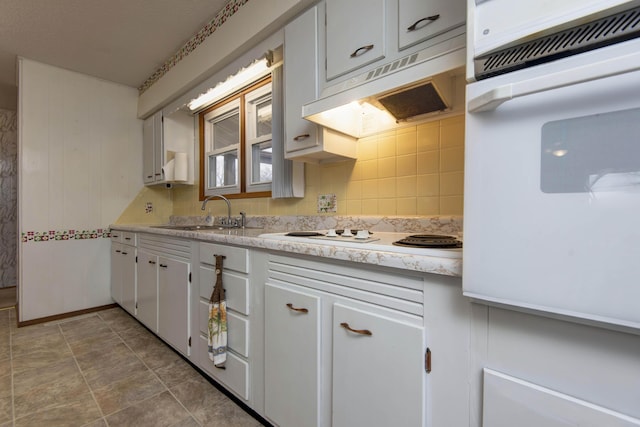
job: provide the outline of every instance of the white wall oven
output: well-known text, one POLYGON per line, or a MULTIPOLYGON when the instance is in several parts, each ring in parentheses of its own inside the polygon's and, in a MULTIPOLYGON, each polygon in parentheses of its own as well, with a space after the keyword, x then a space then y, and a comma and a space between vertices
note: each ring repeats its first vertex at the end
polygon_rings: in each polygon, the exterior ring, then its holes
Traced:
MULTIPOLYGON (((524 37, 519 44, 512 40, 505 49, 472 53, 476 80, 467 87, 463 287, 465 295, 481 300, 574 317, 640 330, 640 37, 640 8, 620 10, 620 1, 609 13, 601 11, 593 19, 573 27, 562 26, 558 31, 542 32, 540 38, 524 37), (575 45, 555 51, 554 38, 571 40, 575 45)), ((474 24, 476 35, 483 24, 476 20, 474 24)))

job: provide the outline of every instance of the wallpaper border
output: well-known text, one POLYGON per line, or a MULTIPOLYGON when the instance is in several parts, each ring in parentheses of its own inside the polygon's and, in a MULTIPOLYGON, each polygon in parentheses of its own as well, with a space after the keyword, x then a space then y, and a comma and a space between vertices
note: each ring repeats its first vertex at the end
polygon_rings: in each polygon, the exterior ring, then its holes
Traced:
POLYGON ((111 233, 109 228, 101 228, 100 229, 86 230, 77 230, 73 229, 65 230, 35 231, 21 232, 21 241, 24 243, 31 243, 52 241, 73 240, 80 240, 104 238, 111 238, 111 233))
POLYGON ((216 31, 221 26, 244 5, 250 0, 230 0, 216 15, 216 16, 197 33, 158 69, 138 88, 139 94, 142 94, 179 62, 188 55, 208 37, 216 31))

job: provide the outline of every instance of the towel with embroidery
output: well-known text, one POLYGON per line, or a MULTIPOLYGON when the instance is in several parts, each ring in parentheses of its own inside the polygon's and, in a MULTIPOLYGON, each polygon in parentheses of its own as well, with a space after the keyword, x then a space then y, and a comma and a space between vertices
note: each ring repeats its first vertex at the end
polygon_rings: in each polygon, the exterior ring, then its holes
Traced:
POLYGON ((216 262, 216 280, 209 304, 208 337, 208 351, 209 357, 217 368, 225 369, 227 347, 227 313, 226 308, 225 293, 222 282, 222 267, 224 256, 218 255, 214 255, 216 262))

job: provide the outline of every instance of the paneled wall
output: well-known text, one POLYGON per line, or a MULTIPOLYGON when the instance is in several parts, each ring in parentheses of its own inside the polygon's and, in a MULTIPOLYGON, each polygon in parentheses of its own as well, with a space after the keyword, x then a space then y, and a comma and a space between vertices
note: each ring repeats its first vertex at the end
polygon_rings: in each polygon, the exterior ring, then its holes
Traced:
POLYGON ((0 109, 0 287, 16 286, 17 221, 17 120, 15 111, 0 109))
POLYGON ((93 307, 111 303, 109 288, 109 242, 108 228, 143 187, 140 166, 142 162, 142 122, 136 118, 137 93, 134 89, 25 59, 19 59, 18 159, 19 169, 18 210, 20 232, 19 297, 21 321, 93 307))

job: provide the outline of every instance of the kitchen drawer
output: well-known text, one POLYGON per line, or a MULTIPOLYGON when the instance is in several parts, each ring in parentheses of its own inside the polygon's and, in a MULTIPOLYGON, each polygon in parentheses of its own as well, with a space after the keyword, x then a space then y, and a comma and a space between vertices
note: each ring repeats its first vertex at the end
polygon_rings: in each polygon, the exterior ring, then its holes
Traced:
POLYGON ((116 230, 111 230, 110 234, 110 238, 112 242, 117 243, 122 243, 123 233, 122 231, 116 230))
POLYGON ((116 230, 111 230, 111 241, 115 243, 123 243, 127 245, 136 246, 136 233, 132 232, 128 232, 116 230))
POLYGON ((127 245, 136 246, 136 233, 130 232, 120 232, 122 240, 122 244, 123 243, 127 245))
MULTIPOLYGON (((249 324, 248 320, 233 312, 227 310, 228 332, 227 338, 228 340, 228 347, 238 353, 245 357, 248 357, 249 324)), ((199 329, 202 334, 207 334, 208 326, 208 302, 200 301, 199 310, 199 329)))
MULTIPOLYGON (((231 272, 223 271, 222 278, 228 308, 246 315, 249 315, 249 286, 247 278, 231 272)), ((212 293, 216 278, 215 272, 213 268, 200 266, 200 297, 208 301, 212 293)))
POLYGON ((223 262, 223 266, 225 270, 232 270, 244 273, 248 273, 249 267, 248 249, 231 246, 206 243, 200 243, 200 263, 215 265, 215 255, 223 255, 226 257, 223 262))
POLYGON ((205 336, 200 336, 201 341, 199 347, 198 363, 200 367, 208 373, 210 373, 213 378, 222 383, 241 397, 247 401, 248 397, 249 386, 248 384, 249 374, 249 364, 233 353, 227 352, 227 360, 225 364, 225 369, 216 368, 208 357, 207 344, 207 340, 205 336))
POLYGON ((506 427, 516 425, 524 427, 531 427, 544 426, 551 427, 584 426, 632 427, 640 425, 640 420, 581 399, 505 374, 485 368, 484 373, 483 408, 483 426, 506 427))

